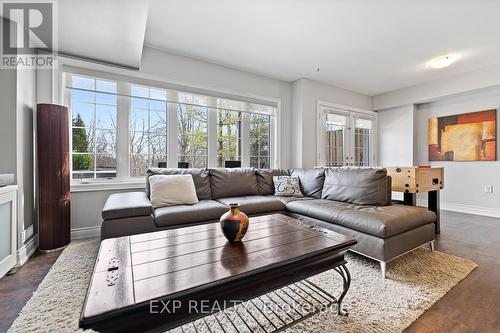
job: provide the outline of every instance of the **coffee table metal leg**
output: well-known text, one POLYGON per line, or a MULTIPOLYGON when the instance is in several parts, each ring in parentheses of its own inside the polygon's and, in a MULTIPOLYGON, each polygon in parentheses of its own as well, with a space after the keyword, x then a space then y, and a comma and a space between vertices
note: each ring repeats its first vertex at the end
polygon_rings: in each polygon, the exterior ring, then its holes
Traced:
POLYGON ((334 268, 335 271, 340 274, 343 280, 343 290, 341 294, 338 299, 337 304, 338 306, 337 311, 338 315, 347 316, 348 312, 342 308, 342 302, 349 289, 351 282, 351 277, 349 272, 345 264, 342 265, 334 268))

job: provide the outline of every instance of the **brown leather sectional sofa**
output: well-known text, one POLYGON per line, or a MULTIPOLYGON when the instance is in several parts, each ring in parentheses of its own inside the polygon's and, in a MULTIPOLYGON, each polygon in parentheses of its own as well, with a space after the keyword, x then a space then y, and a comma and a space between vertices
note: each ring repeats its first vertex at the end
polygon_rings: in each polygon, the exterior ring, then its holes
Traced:
POLYGON ((192 174, 199 202, 193 205, 183 205, 164 207, 154 209, 149 200, 149 182, 146 181, 146 192, 131 192, 112 194, 108 199, 102 212, 103 220, 101 230, 101 239, 175 228, 204 223, 216 222, 222 214, 228 210, 229 203, 237 202, 241 205, 241 210, 251 216, 280 212, 299 219, 307 223, 320 226, 356 238, 358 242, 353 250, 363 255, 379 261, 384 276, 387 262, 420 246, 429 243, 433 250, 435 213, 423 208, 391 203, 391 183, 385 169, 351 169, 337 168, 295 169, 286 170, 282 169, 261 170, 253 169, 153 169, 148 170, 148 177, 157 174, 192 174), (274 196, 273 175, 291 175, 299 178, 303 197, 284 197, 274 196))

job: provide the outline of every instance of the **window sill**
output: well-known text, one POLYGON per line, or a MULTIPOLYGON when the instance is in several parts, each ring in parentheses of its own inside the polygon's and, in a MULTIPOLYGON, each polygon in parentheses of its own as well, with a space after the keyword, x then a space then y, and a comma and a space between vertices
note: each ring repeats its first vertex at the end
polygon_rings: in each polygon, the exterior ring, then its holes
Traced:
POLYGON ((87 183, 76 182, 72 182, 71 185, 70 192, 79 192, 98 191, 102 191, 134 189, 139 189, 143 190, 145 187, 145 182, 144 178, 139 180, 121 180, 101 182, 95 181, 87 183))

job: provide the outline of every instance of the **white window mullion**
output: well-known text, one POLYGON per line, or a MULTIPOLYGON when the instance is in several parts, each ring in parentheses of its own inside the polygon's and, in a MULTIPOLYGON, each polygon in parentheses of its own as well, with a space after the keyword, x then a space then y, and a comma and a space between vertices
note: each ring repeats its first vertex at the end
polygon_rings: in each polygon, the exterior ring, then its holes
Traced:
MULTIPOLYGON (((176 168, 178 165, 177 138, 178 135, 177 130, 177 123, 178 111, 179 105, 175 103, 167 103, 167 166, 170 168, 176 168)), ((178 100, 178 94, 176 91, 168 90, 167 93, 167 101, 174 101, 178 100)))
POLYGON ((242 146, 241 157, 242 167, 249 167, 250 165, 250 114, 245 112, 246 113, 242 113, 241 126, 241 148, 242 146))
POLYGON ((217 137, 217 97, 208 97, 208 113, 207 117, 208 125, 207 123, 208 135, 208 168, 217 168, 217 156, 218 152, 217 137))
MULTIPOLYGON (((117 96, 117 117, 116 148, 117 170, 117 179, 125 179, 130 177, 130 135, 129 131, 130 125, 130 99, 123 96, 117 96)), ((123 92, 124 93, 129 94, 130 85, 119 81, 117 89, 119 93, 123 92)))

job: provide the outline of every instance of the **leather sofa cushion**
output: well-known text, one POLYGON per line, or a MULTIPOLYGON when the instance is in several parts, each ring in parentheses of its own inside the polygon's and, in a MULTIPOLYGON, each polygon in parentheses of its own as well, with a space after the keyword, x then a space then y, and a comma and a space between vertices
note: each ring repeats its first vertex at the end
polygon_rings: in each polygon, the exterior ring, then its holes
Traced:
POLYGON ((274 198, 275 198, 279 200, 284 204, 286 205, 289 201, 290 202, 298 200, 315 200, 314 198, 306 197, 297 197, 281 196, 277 196, 271 195, 273 196, 268 196, 274 198))
POLYGON ((301 190, 304 196, 316 198, 321 198, 322 191, 324 183, 325 175, 325 169, 321 168, 315 168, 313 169, 292 169, 291 176, 299 178, 301 190))
POLYGON ((387 238, 435 221, 436 215, 432 212, 422 207, 409 206, 396 204, 388 206, 373 206, 350 204, 348 203, 321 199, 316 200, 300 201, 293 201, 286 204, 286 208, 291 212, 318 219, 382 238, 387 238))
POLYGON ((235 197, 249 195, 259 195, 258 190, 256 172, 254 168, 239 168, 227 169, 220 168, 216 169, 210 169, 211 190, 213 199, 235 197))
POLYGON ((119 193, 111 194, 108 198, 102 211, 102 218, 105 220, 117 219, 140 216, 149 216, 153 211, 153 207, 145 192, 125 192, 123 193, 119 193))
POLYGON ((386 169, 359 168, 355 169, 343 168, 328 168, 325 173, 325 179, 321 197, 323 199, 339 201, 363 205, 389 205, 391 199, 388 195, 388 181, 390 185, 390 182, 387 178, 387 173, 386 169))
POLYGON ((282 169, 257 169, 256 172, 257 181, 258 189, 260 195, 273 195, 275 190, 273 180, 273 176, 285 176, 290 174, 288 170, 282 169))
POLYGON ((150 190, 149 177, 153 175, 183 175, 188 174, 192 175, 196 190, 198 200, 207 200, 212 199, 209 170, 201 168, 184 169, 180 168, 151 168, 147 170, 146 185, 146 192, 149 198, 150 196, 150 190))
POLYGON ((175 225, 188 224, 213 220, 217 220, 230 208, 214 200, 202 200, 192 205, 178 205, 158 208, 154 210, 155 224, 159 227, 165 227, 175 225))
POLYGON ((228 206, 231 203, 236 203, 240 204, 240 210, 246 214, 249 215, 264 213, 269 212, 281 211, 285 210, 285 204, 280 200, 275 197, 267 196, 262 196, 259 195, 255 196, 245 196, 239 197, 221 198, 216 200, 228 206))

